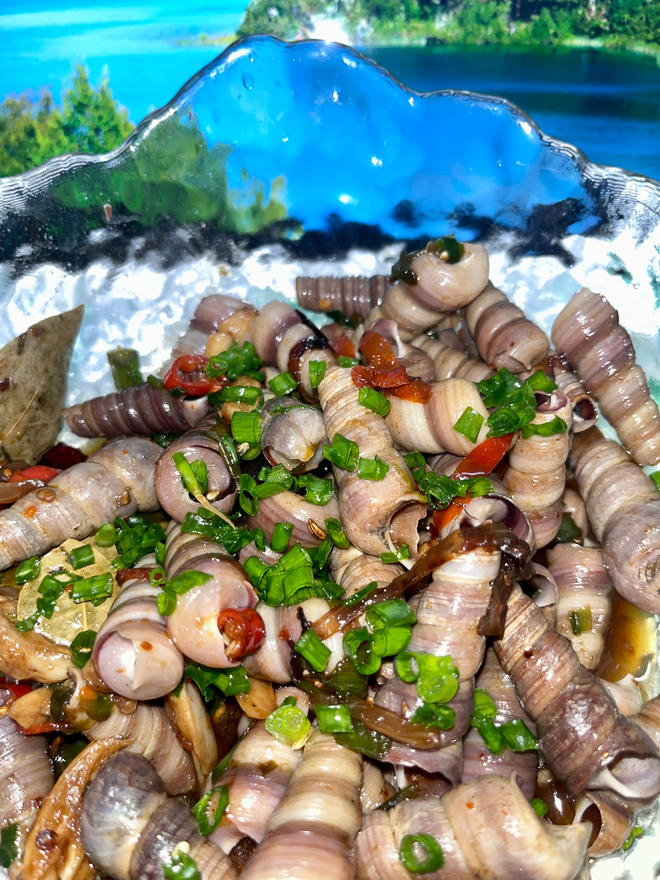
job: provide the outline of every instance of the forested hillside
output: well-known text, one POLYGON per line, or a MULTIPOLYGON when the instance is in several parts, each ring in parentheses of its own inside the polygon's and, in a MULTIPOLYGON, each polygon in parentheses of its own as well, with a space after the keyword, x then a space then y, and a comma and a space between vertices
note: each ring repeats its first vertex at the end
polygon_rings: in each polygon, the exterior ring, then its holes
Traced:
POLYGON ((272 33, 284 39, 313 34, 315 20, 330 18, 341 21, 348 37, 357 42, 376 43, 380 40, 432 39, 440 42, 479 45, 494 43, 517 43, 523 45, 542 45, 566 43, 579 38, 602 41, 606 45, 660 44, 660 3, 656 0, 254 0, 247 9, 238 36, 256 33, 272 33))

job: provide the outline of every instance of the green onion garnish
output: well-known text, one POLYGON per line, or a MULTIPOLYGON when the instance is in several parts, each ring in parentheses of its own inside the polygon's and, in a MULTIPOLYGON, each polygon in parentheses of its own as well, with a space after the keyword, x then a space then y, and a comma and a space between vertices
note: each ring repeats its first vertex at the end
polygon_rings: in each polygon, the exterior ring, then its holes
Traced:
POLYGON ((297 478, 297 483, 300 488, 305 488, 305 501, 319 506, 323 506, 329 503, 334 494, 334 485, 332 480, 319 477, 308 473, 297 478))
POLYGON ((294 705, 289 702, 290 698, 286 698, 280 706, 272 712, 265 720, 265 727, 268 732, 281 742, 285 743, 295 749, 302 748, 311 733, 311 725, 305 713, 294 705))
POLYGON ((107 352, 107 359, 110 366, 115 388, 119 390, 134 386, 140 385, 144 381, 141 374, 139 364, 139 354, 135 349, 119 348, 107 352))
POLYGON ((551 421, 540 423, 530 423, 521 427, 521 433, 523 438, 527 438, 533 435, 545 437, 560 433, 564 433, 567 429, 567 425, 565 421, 556 415, 551 421))
POLYGON ((359 364, 359 360, 357 359, 341 355, 337 357, 337 362, 338 366, 345 368, 350 368, 359 364))
POLYGON ((69 561, 73 569, 76 570, 91 565, 95 562, 95 558, 94 551, 91 545, 87 544, 72 549, 69 555, 69 561))
POLYGON ((363 675, 370 675, 378 671, 381 665, 381 657, 376 654, 373 649, 374 636, 365 626, 344 632, 343 641, 344 654, 351 659, 359 673, 363 675))
POLYGON ((418 696, 426 702, 441 703, 447 702, 454 697, 458 689, 458 670, 449 655, 437 656, 424 652, 416 652, 419 673, 417 678, 416 685, 418 696))
POLYGON ((535 797, 531 799, 530 805, 536 814, 542 819, 547 813, 549 808, 548 804, 538 797, 535 797))
POLYGON ((444 858, 442 850, 436 839, 427 833, 405 835, 401 840, 399 848, 399 858, 404 867, 412 873, 421 874, 434 872, 443 866, 444 858))
POLYGON ((370 607, 366 611, 366 620, 373 630, 381 629, 389 626, 410 625, 414 624, 417 620, 414 610, 402 599, 394 598, 376 604, 370 607))
POLYGON ((192 808, 200 833, 205 836, 210 834, 219 826, 229 802, 229 789, 227 785, 221 785, 212 788, 204 794, 196 804, 192 808), (213 817, 210 821, 207 812, 207 808, 211 800, 217 794, 218 796, 216 806, 213 813, 213 817))
POLYGON ((326 372, 327 365, 325 361, 310 360, 309 365, 309 376, 310 384, 313 389, 316 389, 324 377, 326 372))
POLYGON ((98 530, 95 536, 95 540, 98 546, 103 547, 109 547, 115 544, 118 538, 118 532, 115 526, 109 522, 105 522, 98 530))
POLYGON ((191 661, 185 665, 183 678, 192 680, 197 686, 205 702, 209 702, 217 696, 212 689, 219 690, 227 697, 250 692, 250 683, 244 667, 240 665, 221 670, 204 666, 191 661))
POLYGON ((315 709, 319 730, 323 733, 330 734, 348 732, 353 730, 353 724, 348 706, 344 704, 336 705, 318 705, 315 709))
POLYGON ((223 403, 227 402, 232 403, 244 403, 248 405, 254 405, 258 403, 262 397, 262 393, 261 389, 253 386, 227 386, 219 391, 209 394, 209 401, 214 406, 218 406, 223 403))
POLYGON ((40 556, 33 556, 17 564, 15 572, 15 584, 20 585, 33 580, 39 576, 40 572, 40 556))
POLYGON ((172 459, 181 477, 182 482, 187 491, 195 496, 203 495, 207 486, 203 487, 198 478, 197 473, 201 474, 205 482, 207 481, 207 473, 204 479, 204 473, 199 466, 204 464, 204 471, 206 471, 206 465, 200 460, 195 460, 196 467, 193 469, 193 463, 187 460, 183 452, 176 452, 172 454, 172 459))
POLYGON ((536 371, 530 378, 523 382, 507 369, 501 368, 496 374, 478 383, 477 387, 487 408, 493 410, 488 417, 487 424, 490 429, 487 436, 499 436, 519 430, 523 431, 523 437, 535 434, 546 436, 566 431, 566 424, 558 417, 549 422, 538 425, 531 425, 535 417, 537 403, 534 391, 538 390, 548 393, 558 387, 541 371, 536 371))
POLYGON ((277 397, 283 397, 297 390, 298 384, 290 372, 287 371, 277 375, 268 381, 268 386, 275 395, 277 397))
POLYGON ((113 582, 111 572, 93 576, 74 581, 70 595, 72 600, 76 603, 80 603, 86 601, 90 601, 95 607, 101 604, 107 599, 112 596, 113 588, 113 582))
POLYGON ((454 430, 458 433, 466 437, 470 442, 475 443, 477 439, 484 420, 483 416, 471 407, 466 407, 461 415, 454 425, 454 430))
POLYGON ((323 457, 339 468, 350 472, 355 470, 358 462, 359 454, 359 449, 357 443, 348 439, 340 434, 335 434, 332 441, 332 445, 323 445, 323 457))
POLYGON ((506 746, 503 735, 499 726, 492 720, 481 720, 478 724, 474 725, 490 752, 494 755, 499 755, 505 750, 506 746))
POLYGON ((91 656, 96 636, 96 632, 92 630, 86 630, 77 634, 71 643, 71 653, 72 661, 77 667, 82 668, 91 656))
POLYGON ((391 405, 388 399, 380 392, 368 386, 364 386, 360 388, 358 395, 358 403, 368 409, 383 417, 389 413, 391 405))
POLYGON ((243 375, 251 376, 261 383, 265 375, 258 370, 263 363, 256 353, 254 345, 250 342, 245 342, 240 348, 237 343, 233 342, 229 349, 210 358, 205 372, 209 377, 216 378, 224 376, 231 381, 236 379, 243 375))
POLYGON ((578 636, 586 632, 592 631, 593 622, 592 621, 592 614, 590 606, 586 606, 570 611, 568 615, 571 628, 573 635, 578 636))
POLYGON ((640 826, 634 826, 631 830, 629 835, 625 842, 622 845, 621 849, 624 851, 630 849, 636 839, 644 834, 644 829, 640 826))
POLYGON ((250 412, 236 412, 232 415, 231 424, 231 431, 233 439, 238 443, 247 443, 253 446, 259 443, 261 435, 261 415, 257 412, 252 411, 250 412))
POLYGON ((657 489, 660 491, 660 470, 654 472, 649 475, 651 479, 654 483, 657 489))
POLYGON ((497 714, 497 707, 490 695, 484 688, 475 688, 474 697, 474 707, 470 725, 475 726, 483 720, 493 720, 497 714))
POLYGON ((385 552, 381 554, 381 561, 385 564, 391 564, 396 563, 404 559, 408 559, 410 556, 410 550, 408 544, 402 544, 394 552, 385 552))
POLYGON ((15 861, 18 855, 18 843, 19 825, 16 823, 10 823, 3 827, 0 833, 0 865, 6 869, 15 861))
POLYGON ((176 606, 176 596, 184 594, 195 587, 200 586, 207 582, 212 576, 204 572, 193 570, 187 570, 179 573, 162 585, 162 591, 157 598, 157 608, 160 614, 164 616, 169 616, 174 610, 176 606))
POLYGON ((335 518, 327 518, 324 522, 326 532, 332 540, 335 546, 341 549, 347 549, 350 547, 350 543, 343 529, 341 522, 335 518))
POLYGON ((241 474, 237 480, 239 492, 238 499, 240 508, 249 516, 254 516, 258 513, 259 507, 259 501, 256 495, 257 484, 253 477, 248 474, 241 474))
POLYGON ((411 626, 399 625, 386 628, 378 629, 373 633, 372 649, 375 654, 380 657, 387 657, 397 655, 407 647, 410 641, 412 635, 411 626))
POLYGON ((449 730, 455 725, 455 712, 453 708, 442 704, 436 703, 426 702, 418 706, 410 718, 411 722, 420 724, 427 727, 437 727, 443 730, 449 730))
POLYGON ((289 522, 279 522, 275 524, 269 547, 275 552, 283 553, 287 549, 292 531, 293 531, 293 524, 289 522))
POLYGON ((359 478, 375 481, 380 481, 384 479, 389 469, 389 465, 377 456, 373 459, 369 459, 360 457, 358 461, 358 474, 359 478))
POLYGON ((294 644, 294 650, 298 653, 318 672, 324 671, 331 654, 330 650, 313 630, 306 630, 294 644))
POLYGON ((179 849, 172 857, 169 865, 165 864, 162 867, 163 874, 166 880, 202 880, 201 874, 195 861, 190 855, 179 849))
POLYGON ((458 262, 464 254, 465 249, 463 244, 456 239, 454 235, 448 235, 435 240, 433 244, 436 251, 443 259, 452 264, 458 262))
POLYGON ((373 581, 359 589, 356 593, 345 599, 343 603, 345 607, 351 607, 357 604, 366 598, 378 588, 377 582, 373 581))
POLYGON ((538 748, 538 742, 535 736, 521 719, 513 719, 500 725, 500 730, 507 746, 511 751, 516 752, 534 750, 538 748))
POLYGON ((559 543, 568 543, 577 541, 583 537, 582 532, 568 512, 564 511, 562 515, 560 527, 555 540, 559 543))

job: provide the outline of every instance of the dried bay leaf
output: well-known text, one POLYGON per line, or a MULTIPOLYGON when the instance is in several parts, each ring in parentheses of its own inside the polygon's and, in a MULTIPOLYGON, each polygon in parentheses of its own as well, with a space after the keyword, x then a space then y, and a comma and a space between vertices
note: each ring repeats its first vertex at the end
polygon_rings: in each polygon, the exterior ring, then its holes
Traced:
POLYGON ((66 389, 67 374, 72 350, 83 315, 84 307, 80 306, 67 312, 47 318, 35 324, 0 349, 0 460, 24 460, 32 464, 54 443, 60 429, 66 389))

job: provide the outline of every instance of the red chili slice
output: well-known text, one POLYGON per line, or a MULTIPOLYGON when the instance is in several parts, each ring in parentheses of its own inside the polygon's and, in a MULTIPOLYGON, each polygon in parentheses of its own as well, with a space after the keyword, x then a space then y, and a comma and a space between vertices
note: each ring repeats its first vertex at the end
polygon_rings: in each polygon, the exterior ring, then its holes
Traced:
POLYGON ((334 338, 330 340, 330 344, 333 351, 337 356, 343 356, 352 358, 356 358, 356 351, 354 345, 345 332, 342 332, 334 338))
POLYGON ((397 359, 391 345, 387 339, 373 330, 366 330, 362 336, 359 345, 359 351, 362 353, 369 364, 379 369, 389 369, 397 366, 397 359))
POLYGON ((15 483, 27 481, 39 481, 43 483, 47 483, 61 472, 61 470, 43 465, 33 465, 13 473, 9 478, 9 482, 15 482, 15 483))
POLYGON ((406 384, 393 388, 387 392, 400 398, 417 402, 426 403, 431 399, 432 393, 431 385, 419 379, 413 379, 406 384))
POLYGON ((265 626, 260 614, 251 608, 235 609, 228 608, 220 612, 217 619, 219 630, 231 640, 226 649, 227 658, 233 661, 238 660, 244 656, 254 652, 259 646, 265 637, 265 626))
POLYGON ((164 379, 164 387, 169 390, 179 389, 192 396, 202 396, 221 389, 227 383, 224 376, 213 378, 206 375, 206 367, 209 361, 205 356, 198 354, 187 354, 179 357, 173 362, 164 379))
POLYGON ((3 678, 0 678, 0 689, 4 689, 8 690, 12 693, 13 699, 17 699, 32 691, 33 687, 31 683, 23 682, 10 682, 3 678))
POLYGON ((134 568, 119 569, 116 573, 116 581, 119 586, 123 586, 127 581, 136 579, 145 580, 149 580, 150 572, 154 569, 151 567, 136 567, 134 568))

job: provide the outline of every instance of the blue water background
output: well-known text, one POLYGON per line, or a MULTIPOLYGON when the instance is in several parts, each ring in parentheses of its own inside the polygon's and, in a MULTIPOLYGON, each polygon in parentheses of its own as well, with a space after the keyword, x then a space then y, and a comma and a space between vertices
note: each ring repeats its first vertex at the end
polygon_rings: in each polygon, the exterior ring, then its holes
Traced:
MULTIPOLYGON (((0 0, 0 96, 48 87, 57 98, 70 83, 76 64, 85 62, 95 83, 108 74, 114 95, 125 106, 134 122, 166 103, 193 74, 220 53, 222 48, 186 42, 207 35, 232 34, 240 22, 246 1, 162 0, 131 5, 125 0, 104 0, 96 7, 83 0, 0 0)), ((411 88, 423 91, 438 89, 463 89, 504 96, 524 109, 546 133, 575 144, 593 161, 617 166, 660 179, 660 70, 656 58, 582 50, 525 53, 499 49, 405 48, 366 49, 366 53, 411 88)))

